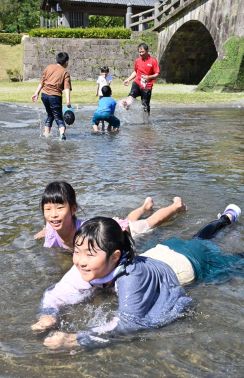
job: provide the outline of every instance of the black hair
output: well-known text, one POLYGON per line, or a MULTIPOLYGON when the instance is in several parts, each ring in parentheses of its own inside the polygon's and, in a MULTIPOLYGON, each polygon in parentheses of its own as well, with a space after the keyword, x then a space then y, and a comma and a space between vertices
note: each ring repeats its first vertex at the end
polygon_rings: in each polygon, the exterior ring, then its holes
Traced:
POLYGON ((44 212, 44 205, 49 203, 58 204, 63 204, 67 202, 71 208, 73 206, 77 208, 78 206, 76 199, 76 196, 75 191, 72 186, 68 183, 64 181, 55 181, 50 183, 49 183, 46 187, 42 196, 41 203, 41 207, 43 214, 44 212))
POLYGON ((102 91, 102 95, 105 97, 110 97, 112 95, 112 91, 110 86, 106 85, 107 86, 103 86, 101 90, 102 91))
POLYGON ((64 66, 65 63, 69 61, 69 55, 65 52, 61 52, 57 54, 56 57, 56 62, 61 65, 64 66))
POLYGON ((149 48, 147 44, 145 43, 140 43, 138 46, 138 51, 140 47, 141 48, 142 48, 146 51, 148 51, 149 48))
POLYGON ((88 240, 88 249, 96 251, 95 244, 102 250, 107 253, 107 261, 116 249, 120 250, 123 257, 126 257, 126 264, 129 264, 133 259, 135 254, 134 245, 134 241, 130 234, 126 231, 123 231, 119 224, 115 220, 111 218, 98 216, 90 219, 82 224, 82 225, 75 235, 73 245, 79 246, 83 244, 85 238, 89 239, 88 240))
POLYGON ((102 73, 109 73, 109 67, 107 66, 104 66, 100 67, 101 74, 102 73))

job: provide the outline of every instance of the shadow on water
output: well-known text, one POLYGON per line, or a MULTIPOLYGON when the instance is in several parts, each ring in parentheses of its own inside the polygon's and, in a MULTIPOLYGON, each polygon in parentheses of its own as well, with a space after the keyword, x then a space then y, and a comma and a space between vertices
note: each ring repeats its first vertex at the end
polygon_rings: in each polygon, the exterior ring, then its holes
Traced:
MULTIPOLYGON (((137 240, 137 251, 141 252, 168 237, 175 235, 188 238, 229 203, 238 203, 243 209, 243 129, 244 109, 153 108, 149 124, 137 106, 129 114, 119 110, 122 121, 121 131, 114 135, 91 135, 90 122, 94 107, 82 107, 76 111, 76 124, 67 130, 67 142, 58 141, 56 126, 51 138, 47 140, 40 136, 44 113, 42 108, 0 104, 1 153, 0 168, 1 196, 1 267, 0 316, 1 320, 0 377, 115 377, 224 377, 243 377, 243 281, 241 277, 216 285, 202 284, 186 288, 195 301, 195 311, 185 318, 161 329, 120 337, 111 347, 70 353, 65 351, 51 352, 42 346, 43 336, 31 334, 30 326, 35 320, 39 302, 44 289, 57 281, 71 265, 71 257, 63 252, 44 249, 40 242, 33 240, 33 235, 44 225, 39 205, 41 194, 47 183, 53 180, 68 180, 76 189, 80 206, 79 215, 89 217, 96 215, 115 216, 124 216, 151 194, 155 200, 155 208, 168 204, 175 195, 181 195, 189 207, 187 212, 137 240)), ((116 308, 117 300, 111 293, 101 293, 88 303, 65 310, 61 322, 62 328, 72 332, 106 320, 116 308)), ((226 251, 243 252, 243 221, 218 235, 216 242, 226 251)))

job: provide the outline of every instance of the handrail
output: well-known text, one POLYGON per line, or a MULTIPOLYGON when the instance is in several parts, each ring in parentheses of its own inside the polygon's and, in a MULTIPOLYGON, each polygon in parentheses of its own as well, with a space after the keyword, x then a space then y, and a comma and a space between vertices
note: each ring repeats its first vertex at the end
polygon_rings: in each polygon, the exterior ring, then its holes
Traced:
POLYGON ((138 27, 138 30, 141 31, 149 28, 148 23, 149 22, 153 21, 153 25, 150 29, 156 30, 164 24, 171 18, 196 1, 197 0, 165 0, 162 2, 155 3, 155 7, 148 10, 137 14, 131 15, 131 21, 128 27, 133 28, 138 27))

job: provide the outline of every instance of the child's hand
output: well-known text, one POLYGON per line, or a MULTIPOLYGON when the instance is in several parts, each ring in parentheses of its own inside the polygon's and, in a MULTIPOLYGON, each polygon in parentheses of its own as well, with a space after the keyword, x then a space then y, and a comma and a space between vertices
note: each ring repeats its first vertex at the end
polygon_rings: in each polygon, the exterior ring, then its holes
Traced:
POLYGON ((45 229, 46 231, 45 226, 43 229, 34 235, 34 239, 40 239, 45 237, 45 229))
POLYGON ((57 320, 54 316, 50 315, 44 315, 40 317, 39 321, 31 326, 31 329, 34 331, 40 331, 38 332, 44 331, 50 328, 56 324, 57 320))
POLYGON ((32 101, 35 102, 38 100, 39 95, 38 94, 34 94, 32 97, 32 101))
POLYGON ((49 348, 52 349, 56 349, 61 347, 70 348, 75 347, 79 345, 76 338, 76 334, 69 334, 62 332, 56 332, 51 336, 49 336, 45 339, 43 344, 49 348))

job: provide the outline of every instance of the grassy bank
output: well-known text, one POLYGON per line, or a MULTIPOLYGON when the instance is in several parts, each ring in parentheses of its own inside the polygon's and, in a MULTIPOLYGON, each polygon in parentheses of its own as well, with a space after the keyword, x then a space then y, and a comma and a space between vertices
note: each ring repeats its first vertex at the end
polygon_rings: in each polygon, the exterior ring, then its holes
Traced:
MULTIPOLYGON (((0 102, 31 103, 31 97, 39 82, 9 82, 6 69, 16 69, 22 72, 23 50, 23 45, 9 46, 0 44, 1 65, 0 66, 0 102)), ((195 86, 176 85, 155 84, 153 91, 152 103, 169 104, 184 104, 188 105, 225 103, 226 104, 233 102, 244 102, 244 93, 218 93, 195 91, 195 86)), ((73 81, 72 104, 97 104, 97 98, 95 95, 96 89, 96 85, 95 81, 73 81)), ((127 96, 129 88, 124 86, 121 80, 113 80, 112 85, 113 95, 117 100, 127 96)))
POLYGON ((0 44, 0 54, 1 58, 0 73, 0 80, 7 80, 8 78, 8 74, 7 76, 6 70, 9 69, 15 70, 16 69, 22 72, 23 52, 23 47, 21 44, 14 46, 12 46, 0 44))
MULTIPOLYGON (((217 93, 195 92, 195 87, 183 85, 174 85, 156 84, 153 90, 152 103, 171 104, 184 104, 188 105, 193 104, 209 104, 237 102, 244 102, 244 93, 217 93)), ((35 90, 39 82, 22 82, 14 83, 6 81, 0 81, 0 102, 31 103, 31 97, 35 90)), ((96 89, 96 85, 95 81, 73 81, 72 103, 77 104, 96 104, 98 99, 95 95, 96 89)), ((128 93, 129 88, 124 86, 121 80, 113 80, 112 85, 113 95, 115 99, 120 99, 126 96, 128 93)))

